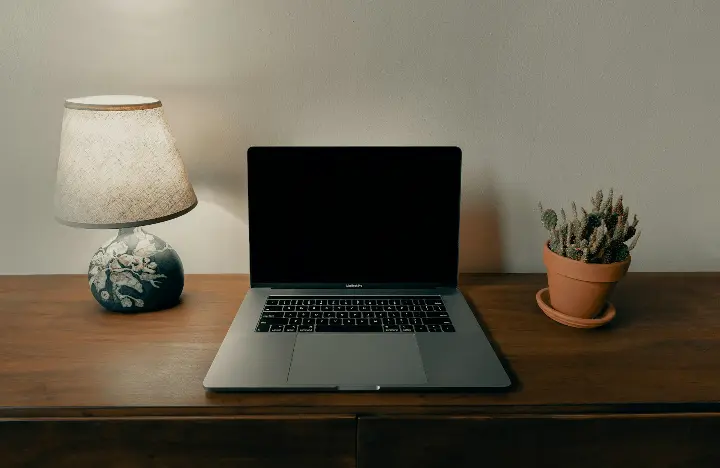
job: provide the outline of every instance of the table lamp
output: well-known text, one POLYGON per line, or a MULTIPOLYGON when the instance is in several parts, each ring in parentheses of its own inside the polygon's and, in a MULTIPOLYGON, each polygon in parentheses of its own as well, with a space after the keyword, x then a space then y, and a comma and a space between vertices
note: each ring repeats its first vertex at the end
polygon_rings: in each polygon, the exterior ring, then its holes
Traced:
POLYGON ((119 229, 117 234, 97 250, 90 263, 88 277, 91 293, 103 307, 111 311, 138 312, 169 308, 177 303, 184 287, 183 267, 177 252, 163 240, 144 231, 141 226, 167 221, 187 213, 197 205, 197 200, 165 118, 161 102, 154 98, 135 96, 93 96, 66 100, 62 126, 55 194, 55 217, 61 224, 90 229, 119 229))

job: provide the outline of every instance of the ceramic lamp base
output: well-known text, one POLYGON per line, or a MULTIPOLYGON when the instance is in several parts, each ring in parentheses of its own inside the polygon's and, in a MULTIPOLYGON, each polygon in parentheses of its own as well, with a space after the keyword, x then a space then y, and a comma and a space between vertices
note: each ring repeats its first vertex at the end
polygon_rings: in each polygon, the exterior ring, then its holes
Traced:
POLYGON ((175 250, 168 244, 156 236, 148 234, 141 227, 120 229, 117 235, 104 244, 94 255, 90 264, 88 276, 91 291, 96 300, 107 310, 121 312, 144 312, 169 308, 177 304, 184 286, 184 273, 182 263, 175 250))

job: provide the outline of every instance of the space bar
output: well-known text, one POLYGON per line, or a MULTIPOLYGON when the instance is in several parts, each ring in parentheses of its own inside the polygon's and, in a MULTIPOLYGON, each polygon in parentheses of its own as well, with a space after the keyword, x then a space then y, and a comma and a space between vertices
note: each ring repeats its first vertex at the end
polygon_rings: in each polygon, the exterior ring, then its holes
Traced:
POLYGON ((383 332, 383 328, 379 325, 375 326, 355 325, 342 326, 324 325, 316 325, 315 330, 317 332, 347 332, 362 333, 383 332))

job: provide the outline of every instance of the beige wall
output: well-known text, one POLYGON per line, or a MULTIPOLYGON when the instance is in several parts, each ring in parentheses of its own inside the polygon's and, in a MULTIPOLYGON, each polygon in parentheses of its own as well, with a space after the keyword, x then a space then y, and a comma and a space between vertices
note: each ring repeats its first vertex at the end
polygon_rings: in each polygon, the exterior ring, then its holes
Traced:
POLYGON ((0 218, 0 273, 50 273, 85 272, 91 253, 111 232, 77 230, 55 224, 52 214, 52 194, 64 97, 124 92, 161 98, 201 203, 190 215, 151 228, 178 248, 188 272, 244 272, 248 269, 244 155, 249 144, 457 144, 465 150, 462 270, 542 271, 540 245, 544 234, 534 210, 539 198, 548 206, 586 198, 598 187, 616 186, 640 218, 644 234, 634 256, 634 270, 720 270, 720 1, 625 0, 451 1, 420 0, 344 1, 279 0, 1 0, 0 5, 0 218))

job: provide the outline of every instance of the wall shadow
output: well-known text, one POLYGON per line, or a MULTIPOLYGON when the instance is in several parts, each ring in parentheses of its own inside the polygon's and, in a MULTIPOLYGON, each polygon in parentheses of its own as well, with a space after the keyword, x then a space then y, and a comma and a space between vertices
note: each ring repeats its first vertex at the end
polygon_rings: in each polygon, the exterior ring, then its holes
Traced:
POLYGON ((480 169, 481 179, 471 184, 464 184, 461 207, 460 236, 460 254, 459 269, 461 273, 498 273, 504 271, 504 264, 500 212, 498 206, 498 196, 494 186, 492 172, 488 169, 480 169))

